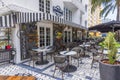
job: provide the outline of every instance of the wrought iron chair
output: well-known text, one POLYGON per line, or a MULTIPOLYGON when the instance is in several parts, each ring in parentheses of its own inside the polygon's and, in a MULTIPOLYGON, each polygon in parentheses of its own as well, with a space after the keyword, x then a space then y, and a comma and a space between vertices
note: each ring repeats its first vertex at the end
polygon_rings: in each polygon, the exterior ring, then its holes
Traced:
POLYGON ((79 47, 75 47, 71 50, 74 51, 78 52, 77 53, 77 54, 72 56, 72 58, 77 60, 78 62, 78 68, 79 66, 79 62, 80 60, 82 64, 82 61, 83 49, 79 47))
POLYGON ((39 57, 38 58, 38 53, 34 51, 30 50, 28 51, 30 55, 30 59, 29 64, 29 66, 32 60, 33 66, 34 67, 35 60, 36 61, 37 61, 39 57))
POLYGON ((55 70, 54 68, 53 78, 55 74, 55 72, 57 69, 61 71, 62 73, 62 78, 63 80, 64 69, 67 67, 68 63, 66 61, 66 57, 65 56, 58 55, 54 56, 55 70))

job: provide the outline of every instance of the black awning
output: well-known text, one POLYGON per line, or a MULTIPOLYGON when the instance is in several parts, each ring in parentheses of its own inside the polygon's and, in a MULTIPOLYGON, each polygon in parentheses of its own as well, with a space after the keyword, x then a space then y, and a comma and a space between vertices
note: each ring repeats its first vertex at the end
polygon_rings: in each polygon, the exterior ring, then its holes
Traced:
POLYGON ((105 32, 114 31, 120 30, 120 21, 109 21, 111 22, 104 23, 90 27, 89 26, 89 30, 96 30, 101 32, 105 32))

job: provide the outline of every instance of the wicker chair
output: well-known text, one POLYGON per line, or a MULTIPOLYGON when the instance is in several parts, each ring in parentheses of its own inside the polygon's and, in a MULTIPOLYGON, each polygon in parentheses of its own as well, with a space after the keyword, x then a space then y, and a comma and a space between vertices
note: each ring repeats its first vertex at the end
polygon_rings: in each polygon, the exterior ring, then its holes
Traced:
POLYGON ((80 60, 82 64, 82 61, 83 49, 79 47, 75 47, 71 50, 74 51, 78 52, 77 53, 77 54, 72 56, 72 58, 77 60, 78 62, 78 68, 79 66, 79 62, 80 60))
POLYGON ((52 60, 53 55, 54 56, 56 51, 56 47, 54 46, 50 46, 46 49, 50 49, 50 50, 46 52, 46 60, 48 55, 51 57, 51 62, 52 60))
POLYGON ((54 78, 55 72, 57 69, 61 71, 62 73, 62 78, 63 80, 64 69, 67 67, 68 63, 66 61, 66 57, 65 56, 58 55, 54 56, 55 69, 53 75, 54 78))
POLYGON ((102 49, 99 53, 97 49, 91 49, 92 54, 92 58, 91 69, 92 69, 94 63, 97 62, 99 62, 102 58, 103 60, 103 51, 102 49))
POLYGON ((38 56, 37 52, 30 50, 28 51, 30 55, 30 59, 29 64, 29 66, 32 60, 33 66, 34 67, 35 60, 36 62, 38 60, 38 56))

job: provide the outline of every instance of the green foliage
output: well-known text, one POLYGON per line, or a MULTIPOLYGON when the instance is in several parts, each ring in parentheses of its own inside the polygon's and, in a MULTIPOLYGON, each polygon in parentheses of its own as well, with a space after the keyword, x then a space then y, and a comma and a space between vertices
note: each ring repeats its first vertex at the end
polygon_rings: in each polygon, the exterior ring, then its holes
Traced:
POLYGON ((117 48, 120 47, 120 44, 116 41, 114 37, 116 35, 114 33, 110 32, 109 32, 106 37, 104 41, 99 44, 102 48, 107 48, 108 50, 108 54, 109 62, 110 64, 114 64, 116 60, 118 57, 116 54, 117 52, 117 48))

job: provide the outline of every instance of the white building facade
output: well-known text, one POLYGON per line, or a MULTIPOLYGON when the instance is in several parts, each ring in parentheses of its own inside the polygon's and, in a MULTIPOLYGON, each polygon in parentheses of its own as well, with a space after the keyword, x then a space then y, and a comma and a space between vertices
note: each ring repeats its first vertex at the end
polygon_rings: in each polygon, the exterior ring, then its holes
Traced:
POLYGON ((29 58, 28 52, 27 52, 31 47, 30 48, 31 44, 33 49, 33 47, 38 47, 55 45, 57 32, 61 32, 62 34, 62 43, 67 43, 72 42, 78 40, 80 40, 85 36, 84 33, 87 28, 88 24, 88 8, 87 10, 88 4, 88 0, 0 0, 1 11, 0 12, 0 20, 1 18, 0 24, 1 22, 0 27, 7 28, 5 27, 11 28, 11 35, 12 39, 11 43, 15 44, 14 45, 14 48, 16 48, 16 52, 15 61, 17 63, 24 61, 29 58))

